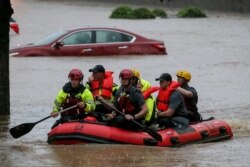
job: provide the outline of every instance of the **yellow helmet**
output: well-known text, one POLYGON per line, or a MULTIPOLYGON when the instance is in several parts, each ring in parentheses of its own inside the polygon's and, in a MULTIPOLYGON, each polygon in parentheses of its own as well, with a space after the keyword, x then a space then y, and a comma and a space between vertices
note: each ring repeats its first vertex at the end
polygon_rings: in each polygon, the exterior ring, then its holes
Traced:
POLYGON ((138 77, 136 78, 140 79, 140 73, 137 69, 133 68, 131 68, 131 70, 133 73, 134 77, 138 77))
POLYGON ((177 71, 176 75, 177 77, 181 77, 187 80, 188 83, 191 79, 191 75, 190 72, 189 72, 185 70, 180 70, 178 71, 177 71))

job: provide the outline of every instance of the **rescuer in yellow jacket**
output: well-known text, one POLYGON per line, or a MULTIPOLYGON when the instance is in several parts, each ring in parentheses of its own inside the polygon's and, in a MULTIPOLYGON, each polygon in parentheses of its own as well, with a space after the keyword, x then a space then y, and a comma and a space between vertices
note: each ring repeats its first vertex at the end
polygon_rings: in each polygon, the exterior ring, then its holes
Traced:
POLYGON ((68 76, 70 82, 66 83, 62 89, 59 92, 54 102, 53 109, 52 113, 51 111, 51 116, 56 117, 54 116, 58 116, 59 110, 64 109, 77 105, 78 106, 72 109, 61 113, 61 118, 58 120, 56 122, 52 127, 53 128, 59 124, 62 123, 74 120, 79 120, 83 119, 86 115, 95 109, 95 105, 93 96, 91 92, 87 89, 85 87, 82 83, 83 77, 84 77, 83 73, 79 70, 75 69, 71 70, 68 76))
MULTIPOLYGON (((145 125, 150 126, 148 125, 152 124, 155 119, 155 99, 151 95, 147 97, 144 97, 145 100, 148 108, 148 112, 145 118, 145 125)), ((133 71, 134 77, 134 86, 137 87, 144 95, 144 91, 145 92, 151 88, 151 86, 150 82, 141 78, 140 73, 137 69, 133 68, 131 70, 133 71)))

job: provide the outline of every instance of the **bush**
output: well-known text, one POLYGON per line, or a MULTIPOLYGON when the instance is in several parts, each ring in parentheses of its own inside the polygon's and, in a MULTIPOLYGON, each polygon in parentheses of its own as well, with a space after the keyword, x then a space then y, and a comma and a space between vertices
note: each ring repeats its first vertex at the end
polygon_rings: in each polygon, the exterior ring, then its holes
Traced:
POLYGON ((121 6, 117 8, 111 13, 110 18, 114 18, 131 19, 151 19, 155 18, 155 16, 151 11, 146 8, 139 8, 132 10, 130 7, 126 6, 121 6))
POLYGON ((117 8, 112 12, 112 14, 110 16, 110 18, 122 18, 126 19, 131 17, 131 14, 133 10, 129 7, 127 6, 121 6, 117 8))
POLYGON ((155 17, 167 18, 167 14, 164 10, 160 9, 155 9, 151 12, 155 15, 155 17))
POLYGON ((180 10, 177 14, 177 17, 193 17, 191 18, 196 17, 206 17, 205 13, 200 9, 197 7, 193 6, 189 6, 189 7, 184 8, 180 10))
POLYGON ((154 19, 155 17, 155 16, 151 11, 146 8, 136 8, 138 9, 134 9, 131 14, 132 18, 135 19, 154 19))

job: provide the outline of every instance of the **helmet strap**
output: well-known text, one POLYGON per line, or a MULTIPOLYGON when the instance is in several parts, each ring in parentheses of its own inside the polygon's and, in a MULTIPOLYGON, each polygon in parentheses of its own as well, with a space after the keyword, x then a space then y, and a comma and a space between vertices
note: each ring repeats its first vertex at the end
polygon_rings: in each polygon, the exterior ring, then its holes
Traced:
POLYGON ((132 81, 134 87, 138 87, 137 86, 139 79, 136 77, 131 78, 133 79, 133 83, 132 81))

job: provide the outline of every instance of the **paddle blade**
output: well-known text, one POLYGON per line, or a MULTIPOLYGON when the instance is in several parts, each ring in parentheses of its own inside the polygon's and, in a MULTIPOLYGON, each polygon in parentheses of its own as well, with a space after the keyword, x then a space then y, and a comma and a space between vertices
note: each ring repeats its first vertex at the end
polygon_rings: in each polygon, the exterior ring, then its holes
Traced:
POLYGON ((34 127, 36 123, 26 123, 19 125, 10 129, 10 131, 9 131, 13 138, 18 138, 26 134, 31 131, 33 127, 34 127))
POLYGON ((142 128, 150 135, 157 140, 161 142, 162 142, 162 136, 158 133, 152 129, 151 129, 147 127, 142 128))

